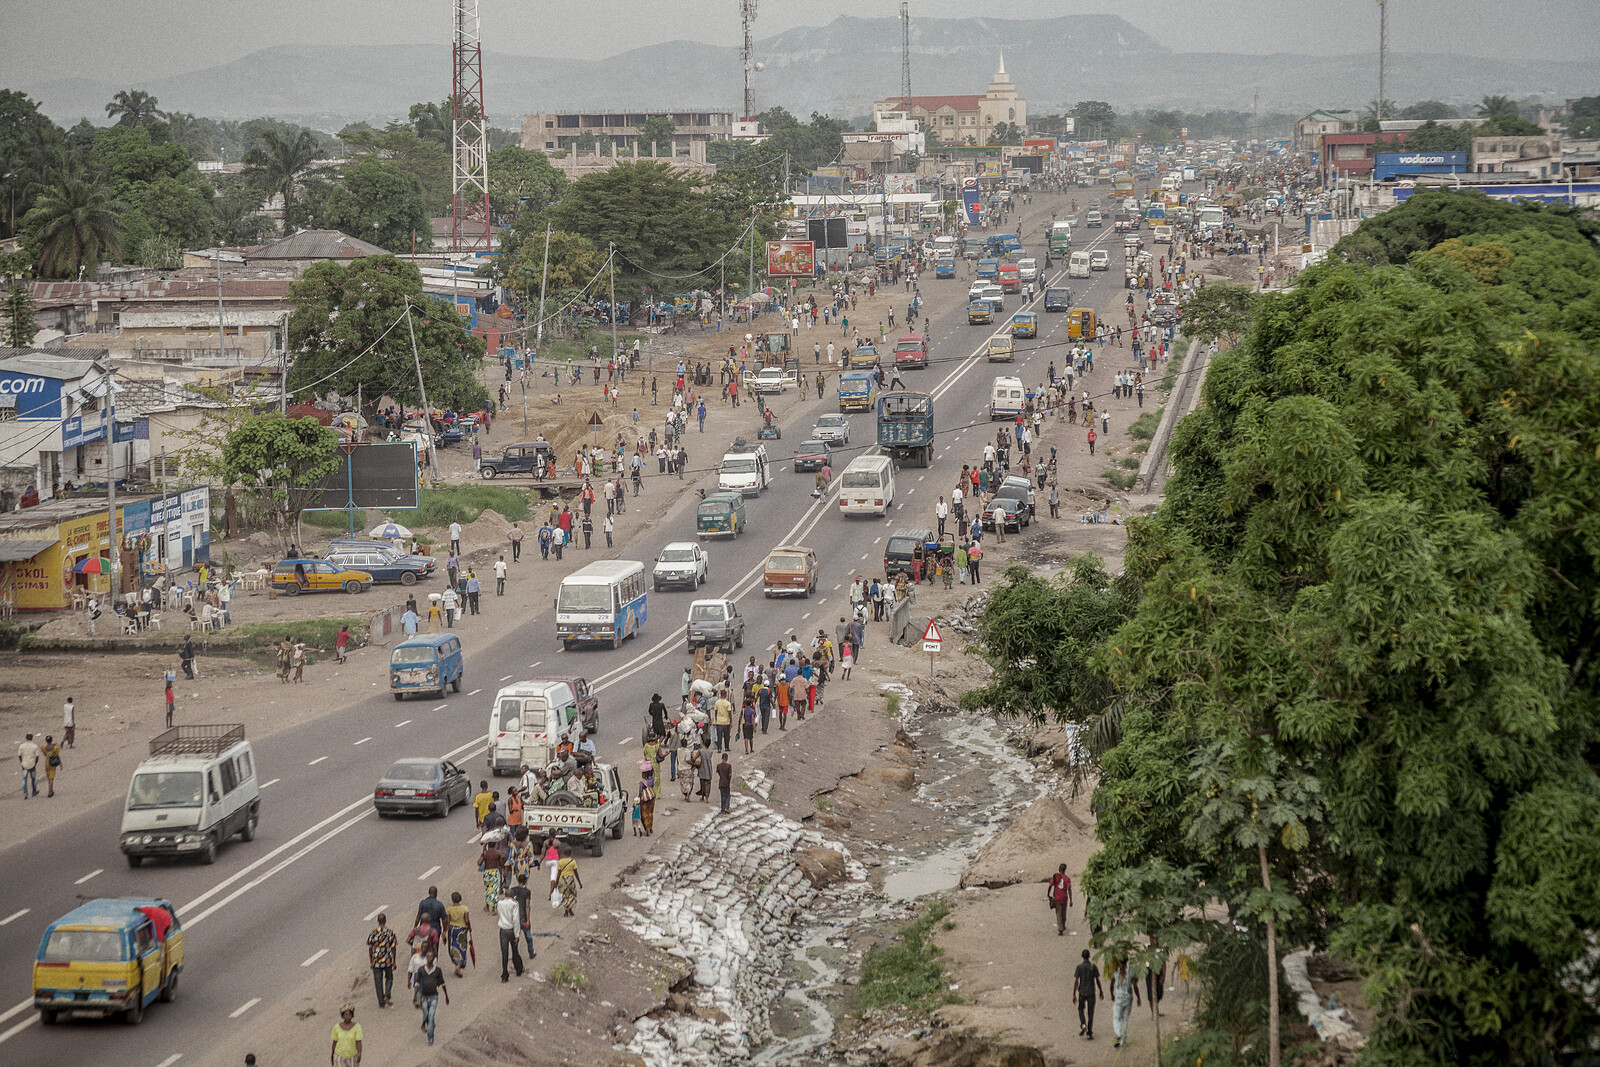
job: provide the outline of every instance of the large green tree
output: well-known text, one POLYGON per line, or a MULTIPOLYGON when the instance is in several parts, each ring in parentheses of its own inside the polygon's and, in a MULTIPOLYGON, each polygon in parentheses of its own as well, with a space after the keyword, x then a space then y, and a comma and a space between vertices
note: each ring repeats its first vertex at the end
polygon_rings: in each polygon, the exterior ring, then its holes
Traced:
POLYGON ((582 236, 598 249, 605 249, 611 241, 616 244, 618 288, 636 292, 640 285, 681 285, 683 276, 707 269, 737 241, 742 225, 721 217, 699 179, 676 172, 664 161, 623 162, 601 173, 587 175, 573 183, 565 197, 549 213, 558 229, 582 236))
POLYGON ((309 131, 301 130, 293 134, 281 134, 273 129, 263 133, 244 158, 246 176, 266 193, 282 197, 283 233, 289 233, 297 182, 301 176, 322 153, 316 139, 309 131))
POLYGON ((1075 118, 1076 137, 1102 138, 1110 135, 1117 120, 1117 114, 1110 104, 1103 101, 1093 100, 1087 100, 1076 103, 1069 113, 1075 118))
POLYGON ((1592 95, 1574 100, 1569 108, 1570 119, 1568 136, 1575 139, 1591 139, 1600 137, 1600 95, 1592 95))
POLYGON ((289 290, 294 307, 289 326, 289 345, 293 360, 289 383, 292 393, 318 395, 334 392, 353 400, 360 392, 369 418, 382 395, 413 407, 422 403, 406 314, 408 307, 429 403, 438 408, 473 411, 488 403, 488 392, 474 376, 486 350, 482 339, 468 333, 449 304, 423 295, 421 274, 414 265, 389 254, 358 259, 346 265, 329 261, 313 265, 289 290))
POLYGON ((79 277, 96 278, 101 260, 120 258, 123 215, 128 211, 128 205, 114 197, 107 183, 86 175, 78 170, 62 171, 40 194, 25 220, 25 232, 28 245, 38 250, 37 269, 40 276, 73 279, 79 277))
POLYGON ((148 124, 160 118, 163 114, 158 108, 158 99, 143 90, 125 90, 116 93, 112 101, 105 105, 105 114, 119 125, 136 127, 148 124))
POLYGON ((0 90, 0 236, 13 236, 48 177, 61 143, 62 132, 39 109, 37 102, 15 90, 0 90))
POLYGON ((309 219, 310 225, 344 232, 396 252, 409 252, 413 246, 420 250, 431 248, 431 224, 420 183, 414 174, 396 163, 369 156, 344 165, 338 182, 321 206, 309 219))
POLYGON ((543 212, 563 194, 569 183, 565 175, 554 167, 544 153, 524 149, 518 145, 507 145, 491 152, 489 159, 490 206, 502 221, 514 219, 520 211, 543 212))
POLYGON ((315 484, 340 469, 343 459, 338 448, 338 433, 313 418, 290 419, 277 414, 246 416, 228 432, 222 447, 222 476, 230 488, 237 486, 259 498, 272 515, 281 538, 287 542, 289 534, 303 509, 317 503, 315 484))

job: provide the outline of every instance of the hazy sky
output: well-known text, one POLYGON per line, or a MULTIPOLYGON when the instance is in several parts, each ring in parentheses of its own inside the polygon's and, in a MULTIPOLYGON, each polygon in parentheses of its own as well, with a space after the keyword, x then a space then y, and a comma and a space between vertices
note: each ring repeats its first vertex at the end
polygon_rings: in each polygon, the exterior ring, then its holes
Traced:
MULTIPOLYGON (((0 34, 0 82, 79 76, 137 81, 213 66, 270 45, 288 43, 449 43, 452 0, 34 0, 4 0, 5 18, 0 34)), ((1050 17, 1090 12, 1117 13, 1174 51, 1353 52, 1376 47, 1376 0, 1012 0, 995 6, 968 0, 911 0, 912 17, 1050 17)), ((684 39, 736 45, 740 34, 738 0, 481 0, 485 47, 514 54, 601 57, 654 41, 684 39)), ((1489 55, 1530 61, 1576 59, 1600 55, 1600 34, 1595 33, 1596 0, 1389 0, 1390 43, 1393 50, 1489 55)), ((757 39, 797 25, 821 25, 841 14, 895 17, 898 0, 762 0, 756 25, 757 39)))

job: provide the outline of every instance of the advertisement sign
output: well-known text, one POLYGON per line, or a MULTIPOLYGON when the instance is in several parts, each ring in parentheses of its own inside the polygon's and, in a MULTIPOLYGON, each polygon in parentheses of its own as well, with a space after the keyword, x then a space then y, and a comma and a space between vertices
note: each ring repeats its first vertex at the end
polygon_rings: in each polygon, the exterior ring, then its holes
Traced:
POLYGON ((58 420, 61 414, 61 388, 62 382, 58 379, 9 371, 0 371, 0 407, 15 408, 15 418, 20 421, 58 420))
POLYGON ((978 180, 974 177, 963 178, 962 187, 962 200, 969 225, 975 225, 980 222, 981 208, 979 197, 978 180))
POLYGON ((105 434, 105 410, 86 416, 75 416, 62 421, 62 450, 70 449, 102 438, 105 434))
POLYGON ((1055 138, 1050 137, 1048 138, 1025 138, 1022 145, 1026 148, 1033 149, 1046 153, 1056 151, 1057 143, 1055 138))
POLYGON ((884 176, 884 184, 885 192, 889 194, 907 194, 916 192, 916 176, 911 174, 890 174, 884 176))
POLYGON ((987 177, 998 177, 1003 175, 1003 161, 982 161, 982 166, 981 175, 987 177))
POLYGON ((812 276, 815 270, 815 244, 811 241, 782 240, 767 242, 767 273, 772 276, 812 276))

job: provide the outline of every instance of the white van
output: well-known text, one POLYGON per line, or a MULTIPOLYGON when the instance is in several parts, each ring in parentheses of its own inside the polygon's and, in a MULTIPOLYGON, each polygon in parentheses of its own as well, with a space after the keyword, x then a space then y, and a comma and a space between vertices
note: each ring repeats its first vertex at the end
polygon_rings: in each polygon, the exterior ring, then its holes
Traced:
POLYGON ((869 514, 884 515, 892 505, 894 494, 894 473, 891 458, 883 455, 862 455, 851 461, 842 473, 839 505, 841 514, 869 514))
POLYGON ((724 455, 719 472, 718 487, 724 491, 738 492, 748 495, 757 495, 770 484, 771 474, 768 454, 764 445, 758 444, 752 448, 740 440, 724 455))
POLYGON ((1086 212, 1085 221, 1086 227, 1093 228, 1097 228, 1102 226, 1102 213, 1098 210, 1092 209, 1086 212))
POLYGON ((220 844, 237 833, 243 841, 253 840, 259 821, 259 795, 253 751, 242 724, 201 724, 171 728, 150 742, 150 755, 133 773, 121 826, 120 847, 130 867, 139 867, 146 856, 198 856, 204 864, 214 863, 220 844))
POLYGON ((581 726, 577 696, 565 680, 532 680, 513 683, 499 690, 492 704, 488 733, 488 766, 493 775, 518 774, 523 764, 540 769, 549 763, 557 743, 564 739, 576 746, 581 726))
POLYGON ((957 238, 950 235, 935 237, 933 241, 934 258, 954 257, 957 250, 957 238))
POLYGON ((991 392, 990 413, 991 421, 998 418, 1013 418, 1025 410, 1026 402, 1025 390, 1020 378, 1013 376, 998 376, 994 378, 991 392))
POLYGON ((1090 265, 1092 270, 1101 271, 1109 269, 1110 259, 1109 250, 1103 249, 1095 249, 1090 252, 1090 265))
POLYGON ((1068 267, 1068 277, 1091 277, 1091 257, 1089 251, 1074 251, 1070 256, 1068 267))

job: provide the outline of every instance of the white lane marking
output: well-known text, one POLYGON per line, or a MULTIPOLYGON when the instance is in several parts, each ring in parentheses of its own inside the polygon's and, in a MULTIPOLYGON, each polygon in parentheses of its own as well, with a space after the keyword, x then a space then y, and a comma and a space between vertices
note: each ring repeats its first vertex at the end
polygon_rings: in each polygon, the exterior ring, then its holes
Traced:
POLYGON ((29 913, 32 910, 28 908, 23 908, 0 920, 0 926, 4 926, 29 913))
POLYGON ((171 1067, 184 1057, 180 1053, 171 1055, 160 1063, 157 1067, 171 1067))
POLYGON ((448 702, 431 709, 435 712, 441 711, 449 706, 448 702))
POLYGON ((424 881, 439 870, 441 866, 435 865, 422 873, 417 879, 419 881, 424 881))
POLYGON ((81 885, 89 881, 104 872, 103 867, 95 870, 76 880, 74 885, 81 885))
POLYGON ((302 968, 311 966, 313 964, 323 956, 327 954, 329 950, 325 948, 319 950, 300 965, 302 968))
POLYGON ((276 783, 282 779, 275 778, 263 783, 258 786, 259 789, 264 789, 276 783))
POLYGON ((363 918, 363 922, 372 922, 380 914, 386 910, 387 905, 381 905, 363 918))
POLYGON ((811 616, 812 612, 806 612, 800 617, 802 620, 807 619, 811 616))
POLYGON ((356 746, 369 742, 372 738, 369 736, 352 743, 356 746))
POLYGON ((309 762, 307 766, 314 766, 322 762, 328 758, 327 756, 322 756, 309 762))
POLYGON ((499 681, 503 682, 512 678, 512 675, 508 675, 500 678, 499 681))
POLYGON ((881 536, 874 539, 873 543, 874 545, 878 544, 882 542, 883 538, 881 536))
POLYGON ((394 728, 400 728, 406 725, 408 725, 414 720, 408 719, 395 724, 394 723, 394 728))
POLYGON ((261 1002, 261 998, 252 998, 231 1013, 229 1019, 236 1019, 240 1017, 257 1004, 261 1002))
POLYGON ((861 557, 862 560, 866 560, 869 558, 868 554, 863 554, 861 557))
POLYGON ((842 582, 834 586, 833 589, 835 591, 839 590, 842 586, 842 582))
POLYGON ((915 486, 907 489, 906 493, 909 495, 915 492, 915 486))
POLYGON ((918 481, 920 482, 926 479, 926 475, 922 475, 921 477, 920 475, 918 481))
POLYGON ((466 695, 469 697, 474 696, 483 691, 479 688, 471 691, 466 695))
POLYGON ((634 743, 632 739, 626 739, 618 743, 622 747, 627 747, 634 743))
POLYGON ((541 665, 542 661, 536 661, 528 665, 529 669, 535 668, 541 665))

